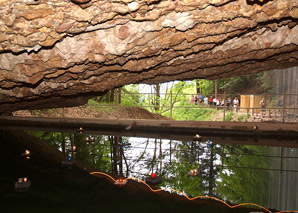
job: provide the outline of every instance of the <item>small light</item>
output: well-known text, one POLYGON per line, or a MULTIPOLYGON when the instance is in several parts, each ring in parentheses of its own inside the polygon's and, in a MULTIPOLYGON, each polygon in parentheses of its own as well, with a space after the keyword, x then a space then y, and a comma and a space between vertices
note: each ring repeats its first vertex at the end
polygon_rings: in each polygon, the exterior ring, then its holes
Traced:
POLYGON ((25 150, 23 154, 22 152, 22 156, 24 156, 27 160, 30 159, 30 150, 25 150))
POLYGON ((83 127, 79 127, 79 129, 77 129, 77 133, 78 131, 81 135, 84 131, 83 127))
POLYGON ((125 180, 122 178, 120 178, 116 180, 114 184, 119 186, 120 188, 124 186, 128 181, 127 179, 125 180))
POLYGON ((76 146, 73 146, 72 149, 74 152, 76 150, 76 146))
POLYGON ((156 173, 152 173, 151 175, 145 178, 145 182, 152 185, 156 185, 162 182, 162 178, 161 177, 156 175, 156 173))
POLYGON ((25 177, 23 178, 18 178, 18 180, 15 184, 14 186, 15 190, 15 191, 20 192, 24 192, 28 191, 31 185, 31 181, 27 179, 29 178, 25 177))
POLYGON ((193 137, 193 141, 199 141, 199 143, 202 139, 202 136, 201 136, 198 134, 197 134, 193 137))

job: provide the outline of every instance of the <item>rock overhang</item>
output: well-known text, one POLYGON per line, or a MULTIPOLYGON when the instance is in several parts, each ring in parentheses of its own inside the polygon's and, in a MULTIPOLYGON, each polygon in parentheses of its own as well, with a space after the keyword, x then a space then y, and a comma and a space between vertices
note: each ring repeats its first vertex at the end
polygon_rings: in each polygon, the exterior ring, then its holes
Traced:
POLYGON ((44 108, 49 107, 81 104, 89 98, 114 88, 133 83, 159 83, 174 80, 201 79, 217 79, 297 66, 298 34, 298 2, 294 0, 253 1, 239 0, 170 0, 160 1, 148 0, 144 1, 118 0, 101 1, 95 0, 78 2, 67 0, 0 0, 0 112, 12 111, 25 108, 44 108))

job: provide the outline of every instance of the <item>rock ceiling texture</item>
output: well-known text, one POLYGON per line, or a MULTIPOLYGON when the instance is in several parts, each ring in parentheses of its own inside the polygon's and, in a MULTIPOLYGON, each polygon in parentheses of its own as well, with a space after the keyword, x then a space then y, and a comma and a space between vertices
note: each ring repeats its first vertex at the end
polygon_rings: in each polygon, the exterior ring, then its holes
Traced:
POLYGON ((82 104, 90 97, 102 94, 108 90, 132 83, 157 83, 175 80, 202 78, 207 79, 216 79, 265 71, 280 68, 298 66, 298 0, 132 0, 0 0, 0 113, 26 108, 28 109, 82 104))

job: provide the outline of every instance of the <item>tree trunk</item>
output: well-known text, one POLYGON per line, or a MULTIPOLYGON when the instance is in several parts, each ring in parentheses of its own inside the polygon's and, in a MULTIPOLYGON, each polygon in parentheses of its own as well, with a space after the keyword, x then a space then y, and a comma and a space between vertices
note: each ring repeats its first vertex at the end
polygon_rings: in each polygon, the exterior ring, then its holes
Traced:
POLYGON ((214 96, 217 97, 218 91, 218 84, 217 80, 214 80, 214 96))
POLYGON ((155 95, 154 108, 155 112, 159 112, 160 110, 160 84, 156 84, 155 87, 155 95))
POLYGON ((114 102, 115 96, 115 91, 113 88, 110 92, 110 98, 109 102, 114 102))

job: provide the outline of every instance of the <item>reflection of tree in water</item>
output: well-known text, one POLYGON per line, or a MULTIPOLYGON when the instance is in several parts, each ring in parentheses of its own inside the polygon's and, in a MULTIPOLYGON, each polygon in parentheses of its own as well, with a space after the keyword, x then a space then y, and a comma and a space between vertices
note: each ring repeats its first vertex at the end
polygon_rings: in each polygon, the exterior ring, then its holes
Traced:
POLYGON ((263 156, 270 151, 268 148, 257 146, 226 145, 225 145, 224 149, 223 169, 220 173, 220 181, 217 188, 217 193, 223 198, 230 201, 235 202, 246 202, 263 203, 267 195, 267 187, 268 181, 270 177, 271 172, 269 170, 257 169, 260 168, 269 168, 269 159, 261 156, 263 156))
POLYGON ((206 195, 215 196, 216 192, 217 181, 218 175, 219 166, 217 161, 220 160, 218 154, 219 150, 219 145, 212 145, 209 147, 204 143, 193 142, 183 142, 180 144, 176 144, 174 150, 175 150, 174 154, 177 162, 171 164, 167 164, 164 170, 168 171, 165 175, 165 183, 173 188, 176 188, 182 191, 191 196, 206 195), (188 177, 187 174, 191 169, 198 169, 198 176, 192 177, 188 177))
POLYGON ((94 135, 95 143, 91 145, 86 145, 85 140, 86 137, 91 136, 87 134, 80 134, 68 133, 56 132, 34 131, 29 131, 29 134, 33 135, 44 141, 48 142, 52 146, 61 151, 65 157, 69 154, 68 151, 72 146, 76 145, 76 159, 81 162, 97 170, 109 172, 111 171, 111 165, 110 160, 108 157, 110 153, 110 143, 107 136, 94 135))
MULTIPOLYGON (((141 178, 153 172, 163 176, 163 181, 160 186, 173 188, 184 192, 190 196, 206 195, 213 196, 229 201, 237 203, 244 202, 252 202, 260 204, 265 203, 269 203, 268 198, 269 190, 278 192, 278 186, 275 190, 268 186, 270 183, 287 180, 284 178, 278 178, 274 172, 270 170, 270 166, 280 164, 267 156, 274 154, 271 147, 231 145, 224 145, 212 144, 209 148, 206 143, 190 142, 181 142, 177 141, 167 144, 163 141, 159 139, 147 139, 139 154, 129 155, 127 151, 136 149, 133 147, 123 149, 121 143, 123 138, 114 136, 103 136, 93 135, 95 143, 86 145, 85 138, 91 135, 86 134, 82 134, 43 132, 32 132, 30 133, 47 142, 61 151, 67 156, 67 150, 74 144, 77 148, 77 152, 76 156, 77 160, 99 171, 110 172, 127 176, 131 175, 141 177, 141 178), (188 177, 187 174, 191 169, 198 169, 198 176, 194 177, 188 177)), ((296 148, 288 152, 297 152, 296 148)), ((140 141, 136 144, 140 145, 140 141)), ((295 161, 291 161, 288 165, 295 161)))

